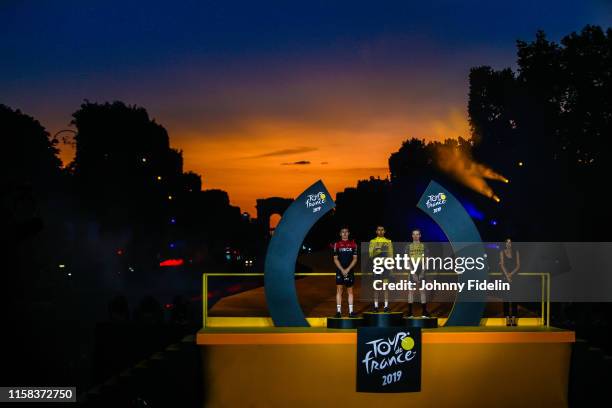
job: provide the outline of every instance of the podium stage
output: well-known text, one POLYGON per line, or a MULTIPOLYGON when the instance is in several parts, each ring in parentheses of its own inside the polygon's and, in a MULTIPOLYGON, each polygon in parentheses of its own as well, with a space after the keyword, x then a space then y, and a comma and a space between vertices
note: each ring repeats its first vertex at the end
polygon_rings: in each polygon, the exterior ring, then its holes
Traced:
POLYGON ((422 370, 421 391, 412 393, 359 393, 355 392, 356 370, 356 330, 327 329, 323 327, 289 328, 267 327, 208 327, 198 332, 197 339, 203 361, 205 406, 212 407, 335 407, 339 405, 355 407, 380 407, 413 406, 438 408, 447 407, 472 407, 476 406, 515 407, 567 406, 567 386, 571 350, 575 337, 574 332, 536 325, 512 327, 496 326, 462 327, 445 327, 422 330, 422 370))

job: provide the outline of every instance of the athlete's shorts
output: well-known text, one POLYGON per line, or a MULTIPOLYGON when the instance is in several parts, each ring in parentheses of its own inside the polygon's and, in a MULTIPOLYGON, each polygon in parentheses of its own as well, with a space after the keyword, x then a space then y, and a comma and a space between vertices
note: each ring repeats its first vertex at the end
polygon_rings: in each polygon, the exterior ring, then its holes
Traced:
POLYGON ((391 271, 386 269, 381 273, 379 274, 373 274, 373 278, 376 280, 377 279, 381 279, 385 282, 389 282, 391 275, 391 271))
POLYGON ((353 271, 351 271, 345 276, 338 270, 336 270, 336 285, 343 285, 348 288, 352 287, 354 284, 355 276, 353 271))

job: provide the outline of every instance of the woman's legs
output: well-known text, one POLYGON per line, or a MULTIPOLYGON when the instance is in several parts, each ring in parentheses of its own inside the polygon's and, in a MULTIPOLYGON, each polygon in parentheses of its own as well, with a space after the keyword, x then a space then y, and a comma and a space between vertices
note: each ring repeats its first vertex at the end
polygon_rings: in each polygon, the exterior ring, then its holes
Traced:
POLYGON ((511 323, 513 326, 517 326, 518 308, 518 303, 516 302, 511 302, 511 323))
POLYGON ((506 326, 510 326, 511 325, 510 312, 510 302, 503 301, 503 312, 506 319, 506 326))

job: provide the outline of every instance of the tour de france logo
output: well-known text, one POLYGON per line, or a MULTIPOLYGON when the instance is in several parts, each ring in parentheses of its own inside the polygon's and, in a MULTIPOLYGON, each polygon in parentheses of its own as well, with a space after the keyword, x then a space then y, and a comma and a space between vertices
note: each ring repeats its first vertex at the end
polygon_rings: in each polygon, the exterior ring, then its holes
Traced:
POLYGON ((313 213, 321 210, 322 205, 326 203, 326 194, 322 192, 319 192, 315 194, 309 194, 307 197, 305 204, 306 204, 306 208, 312 208, 313 212, 313 213))
MULTIPOLYGON (((380 338, 365 343, 370 346, 362 361, 368 375, 380 371, 385 371, 396 366, 400 369, 400 366, 409 362, 416 357, 416 351, 414 350, 415 342, 408 332, 399 332, 392 338, 380 338)), ((399 381, 403 371, 399 369, 387 376, 383 376, 383 386, 390 383, 399 381)))
POLYGON ((440 211, 442 206, 446 203, 447 197, 445 193, 441 192, 440 193, 428 196, 428 199, 426 203, 426 207, 429 208, 433 208, 433 213, 436 213, 440 211))

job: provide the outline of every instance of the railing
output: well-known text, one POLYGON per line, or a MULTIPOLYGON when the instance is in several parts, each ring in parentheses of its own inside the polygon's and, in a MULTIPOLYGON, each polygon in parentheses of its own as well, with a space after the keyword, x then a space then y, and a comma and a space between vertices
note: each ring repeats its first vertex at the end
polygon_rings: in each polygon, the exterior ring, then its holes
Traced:
MULTIPOLYGON (((541 284, 541 308, 540 321, 542 326, 550 327, 550 273, 532 273, 526 272, 517 274, 520 276, 540 276, 541 284)), ((203 273, 203 294, 202 298, 203 302, 203 327, 206 328, 208 319, 208 277, 241 277, 239 276, 248 277, 264 276, 264 273, 203 273)), ((321 272, 319 273, 295 273, 295 276, 335 276, 335 272, 321 272)), ((452 272, 435 272, 431 273, 426 273, 427 276, 452 276, 457 274, 452 272)), ((502 272, 489 273, 490 276, 501 276, 502 272)), ((395 276, 408 276, 410 273, 396 273, 395 276)), ((361 273, 354 273, 357 276, 371 275, 368 273, 361 273)))

